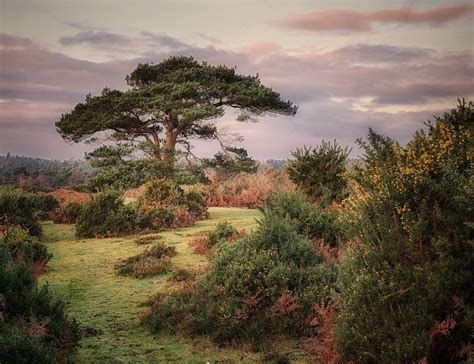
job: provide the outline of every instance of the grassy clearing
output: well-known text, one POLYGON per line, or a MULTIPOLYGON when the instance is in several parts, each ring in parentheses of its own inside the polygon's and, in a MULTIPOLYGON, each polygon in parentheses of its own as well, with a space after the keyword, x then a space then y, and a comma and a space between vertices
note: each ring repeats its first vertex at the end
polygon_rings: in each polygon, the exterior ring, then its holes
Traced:
MULTIPOLYGON (((78 363, 152 363, 163 362, 196 363, 221 361, 240 362, 258 362, 260 358, 259 354, 247 353, 231 349, 220 349, 203 339, 192 341, 165 335, 153 335, 139 324, 140 305, 154 293, 163 289, 167 280, 172 273, 143 279, 119 276, 114 272, 114 265, 120 260, 142 252, 147 246, 134 243, 136 236, 121 238, 97 239, 75 239, 73 225, 44 223, 44 239, 53 255, 48 273, 40 280, 49 284, 50 288, 66 301, 69 312, 76 317, 82 326, 98 330, 98 335, 82 338, 78 356, 78 363)), ((209 230, 221 221, 228 221, 238 228, 252 229, 260 215, 259 211, 234 208, 211 208, 209 220, 197 222, 194 226, 160 233, 163 242, 176 247, 177 255, 171 259, 175 266, 193 271, 206 265, 206 258, 192 253, 187 243, 198 233, 209 230)))

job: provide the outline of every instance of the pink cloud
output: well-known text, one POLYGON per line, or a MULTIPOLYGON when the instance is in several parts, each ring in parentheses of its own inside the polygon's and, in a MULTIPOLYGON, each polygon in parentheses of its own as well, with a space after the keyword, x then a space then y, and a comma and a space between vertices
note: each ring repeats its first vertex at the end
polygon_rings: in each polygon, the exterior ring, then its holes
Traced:
POLYGON ((13 36, 5 33, 0 33, 0 47, 4 48, 19 47, 23 47, 32 45, 32 41, 30 39, 17 36, 13 36))
POLYGON ((464 16, 471 14, 474 10, 474 5, 468 4, 461 4, 463 5, 442 6, 428 10, 418 10, 412 7, 403 7, 395 9, 385 9, 373 11, 359 11, 348 9, 330 9, 311 12, 306 14, 286 17, 275 22, 279 26, 291 29, 298 29, 312 31, 369 31, 373 29, 374 24, 417 24, 421 23, 434 24, 440 24, 455 20, 464 16))
POLYGON ((255 43, 241 49, 242 53, 247 54, 250 56, 257 56, 266 55, 280 50, 281 48, 277 43, 269 41, 265 42, 261 42, 255 43))

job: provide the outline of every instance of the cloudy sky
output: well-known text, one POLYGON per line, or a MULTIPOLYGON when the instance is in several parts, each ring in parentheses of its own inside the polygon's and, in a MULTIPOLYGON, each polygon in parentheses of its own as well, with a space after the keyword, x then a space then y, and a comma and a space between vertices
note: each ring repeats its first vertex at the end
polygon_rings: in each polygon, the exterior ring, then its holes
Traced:
MULTIPOLYGON (((296 117, 264 117, 257 123, 238 123, 231 112, 218 121, 218 125, 231 132, 239 132, 244 138, 243 144, 255 158, 286 158, 295 147, 317 145, 322 141, 337 139, 341 144, 353 147, 353 155, 359 153, 353 142, 366 134, 368 126, 404 142, 429 118, 455 106, 457 97, 474 98, 474 1, 418 1, 378 0, 337 1, 279 0, 81 0, 0 0, 0 152, 58 159, 81 158, 89 146, 65 143, 55 131, 54 122, 89 93, 96 94, 106 87, 126 89, 125 77, 138 63, 157 62, 171 55, 190 55, 213 64, 235 65, 241 74, 260 74, 262 81, 299 106, 296 117)), ((215 151, 216 146, 208 143, 196 143, 196 154, 205 155, 215 151)))

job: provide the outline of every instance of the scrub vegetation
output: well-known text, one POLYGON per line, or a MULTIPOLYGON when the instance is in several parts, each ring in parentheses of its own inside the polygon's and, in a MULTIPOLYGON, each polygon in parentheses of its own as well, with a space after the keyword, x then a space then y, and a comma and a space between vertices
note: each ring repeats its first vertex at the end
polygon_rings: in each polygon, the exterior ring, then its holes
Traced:
POLYGON ((425 123, 405 146, 369 128, 366 138, 357 141, 363 153, 359 160, 349 160, 349 152, 335 142, 296 149, 283 169, 261 168, 245 149, 226 146, 212 119, 224 116, 225 107, 238 109, 240 122, 266 113, 294 115, 298 108, 261 83, 258 76, 241 76, 232 68, 202 64, 189 57, 173 57, 158 64, 139 65, 127 78, 130 89, 123 91, 105 89, 100 96, 89 96, 55 124, 65 139, 79 141, 110 130, 116 145, 103 145, 88 155, 97 173, 78 190, 37 191, 30 186, 0 188, 0 362, 89 363, 106 362, 226 362, 419 363, 464 363, 473 361, 474 282, 474 104, 461 99, 456 108, 425 123), (198 160, 191 151, 191 139, 217 139, 223 150, 210 159, 198 160))

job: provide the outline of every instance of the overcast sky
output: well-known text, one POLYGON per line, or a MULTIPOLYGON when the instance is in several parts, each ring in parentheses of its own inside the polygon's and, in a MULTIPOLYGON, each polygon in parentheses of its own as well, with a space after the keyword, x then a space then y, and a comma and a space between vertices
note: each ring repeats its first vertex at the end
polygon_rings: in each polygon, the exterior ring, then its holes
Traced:
MULTIPOLYGON (((106 86, 126 90, 125 76, 140 62, 158 62, 171 55, 190 55, 213 64, 236 66, 239 73, 260 75, 262 81, 299 106, 296 117, 264 117, 257 123, 237 123, 232 112, 217 121, 221 128, 244 136, 243 144, 256 159, 285 158, 297 147, 321 144, 321 139, 338 141, 353 148, 353 156, 358 153, 354 140, 365 136, 368 126, 404 142, 429 118, 455 106, 457 97, 474 98, 474 2, 442 1, 379 1, 233 0, 148 0, 66 0, 44 1, 0 0, 0 154, 8 153, 58 159, 81 158, 89 146, 65 143, 56 132, 54 122, 77 103, 83 101, 87 93, 97 94, 106 86)), ((196 154, 206 155, 218 149, 213 143, 196 143, 196 154)))

